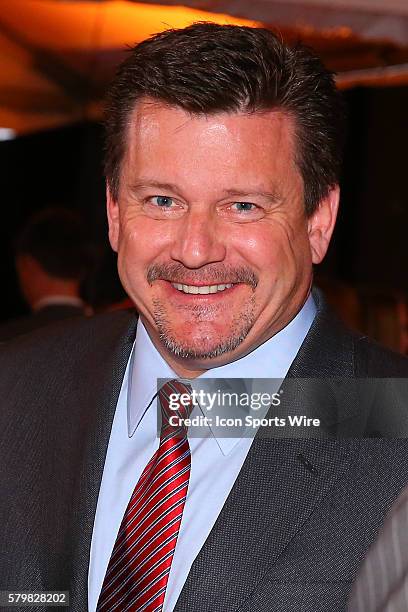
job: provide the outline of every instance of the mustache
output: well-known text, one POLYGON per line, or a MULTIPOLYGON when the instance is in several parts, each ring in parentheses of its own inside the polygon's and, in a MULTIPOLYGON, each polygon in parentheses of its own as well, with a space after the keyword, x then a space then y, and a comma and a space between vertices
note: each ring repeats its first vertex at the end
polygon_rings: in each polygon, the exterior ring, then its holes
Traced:
POLYGON ((254 289, 257 287, 259 280, 258 276, 249 267, 241 266, 236 267, 232 266, 226 266, 222 264, 210 264, 198 270, 189 269, 180 264, 167 263, 165 264, 153 264, 147 268, 147 280, 150 285, 156 280, 164 280, 184 284, 192 283, 213 285, 212 284, 242 283, 250 285, 254 289))

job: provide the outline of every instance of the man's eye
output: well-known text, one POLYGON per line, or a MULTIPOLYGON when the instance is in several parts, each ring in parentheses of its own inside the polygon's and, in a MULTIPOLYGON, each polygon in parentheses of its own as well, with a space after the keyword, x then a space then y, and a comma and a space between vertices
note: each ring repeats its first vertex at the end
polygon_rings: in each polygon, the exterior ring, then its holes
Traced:
POLYGON ((154 196, 151 198, 151 202, 155 205, 159 207, 166 208, 170 208, 173 204, 173 198, 166 196, 154 196))
POLYGON ((256 206, 252 203, 248 202, 235 202, 234 201, 233 206, 237 212, 244 212, 251 211, 255 210, 256 206))

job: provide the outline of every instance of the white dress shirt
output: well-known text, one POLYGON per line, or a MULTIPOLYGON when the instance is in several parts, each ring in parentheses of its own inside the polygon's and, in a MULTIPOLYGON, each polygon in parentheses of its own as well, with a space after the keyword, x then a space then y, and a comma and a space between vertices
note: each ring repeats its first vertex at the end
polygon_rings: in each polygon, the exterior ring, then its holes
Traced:
MULTIPOLYGON (((132 492, 144 468, 158 447, 156 394, 158 378, 178 378, 153 345, 142 323, 139 319, 135 341, 126 370, 118 400, 109 441, 98 500, 92 537, 88 581, 88 600, 90 612, 95 612, 101 588, 119 527, 132 492)), ((189 486, 180 529, 165 596, 163 612, 171 612, 174 608, 192 565, 209 534, 241 469, 252 443, 253 437, 227 438, 207 427, 204 437, 190 437, 191 467, 189 486)), ((281 379, 285 377, 313 321, 316 311, 313 299, 310 295, 302 309, 286 327, 248 355, 232 363, 206 371, 199 378, 260 378, 281 379)))
POLYGON ((52 306, 72 306, 81 308, 85 308, 85 304, 81 298, 75 296, 61 295, 50 295, 39 300, 33 304, 32 309, 35 312, 47 307, 52 306))

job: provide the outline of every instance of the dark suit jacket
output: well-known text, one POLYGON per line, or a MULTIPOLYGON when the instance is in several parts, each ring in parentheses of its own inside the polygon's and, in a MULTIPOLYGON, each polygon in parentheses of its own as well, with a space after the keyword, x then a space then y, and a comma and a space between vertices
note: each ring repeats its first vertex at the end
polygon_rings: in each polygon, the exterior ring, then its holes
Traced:
POLYGON ((82 307, 68 304, 50 304, 29 315, 13 319, 0 325, 0 341, 5 341, 33 331, 46 326, 60 320, 85 315, 85 311, 82 307))
MULTIPOLYGON (((388 508, 408 481, 408 441, 404 439, 267 439, 259 435, 255 440, 222 511, 192 567, 176 607, 176 612, 344 612, 351 584, 367 548, 375 538, 388 508)), ((116 312, 22 337, 0 350, 0 460, 1 464, 0 533, 1 548, 0 589, 49 590, 70 590, 72 612, 84 612, 87 608, 87 585, 90 545, 99 488, 112 421, 123 377, 135 333, 136 317, 128 312, 116 312)), ((318 314, 288 374, 292 377, 325 377, 408 376, 407 361, 346 330, 329 312, 319 298, 318 314)))

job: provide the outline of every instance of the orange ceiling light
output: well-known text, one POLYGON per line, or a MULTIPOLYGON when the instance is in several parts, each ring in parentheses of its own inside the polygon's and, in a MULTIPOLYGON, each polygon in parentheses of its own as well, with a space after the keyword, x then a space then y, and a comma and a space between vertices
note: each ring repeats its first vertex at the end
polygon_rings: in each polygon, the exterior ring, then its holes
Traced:
POLYGON ((63 50, 84 50, 96 47, 109 48, 117 48, 138 42, 157 32, 170 28, 180 28, 197 21, 213 21, 219 23, 225 23, 245 25, 256 25, 256 22, 234 18, 224 14, 202 11, 179 6, 166 6, 129 2, 122 0, 113 0, 105 2, 93 2, 37 0, 2 0, 2 11, 0 22, 23 37, 26 42, 44 49, 63 50))
MULTIPOLYGON (((196 10, 178 6, 167 6, 129 2, 122 0, 113 0, 102 2, 70 0, 1 0, 0 29, 0 128, 9 128, 19 133, 52 127, 87 117, 100 116, 100 108, 94 99, 77 104, 75 98, 56 75, 63 78, 66 71, 77 74, 84 82, 95 78, 95 61, 99 62, 99 54, 119 52, 157 32, 170 28, 180 28, 199 21, 247 25, 257 25, 257 22, 234 18, 227 15, 196 10)), ((97 68, 101 69, 105 66, 99 63, 97 68)))

